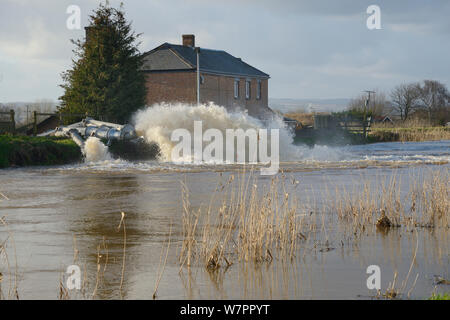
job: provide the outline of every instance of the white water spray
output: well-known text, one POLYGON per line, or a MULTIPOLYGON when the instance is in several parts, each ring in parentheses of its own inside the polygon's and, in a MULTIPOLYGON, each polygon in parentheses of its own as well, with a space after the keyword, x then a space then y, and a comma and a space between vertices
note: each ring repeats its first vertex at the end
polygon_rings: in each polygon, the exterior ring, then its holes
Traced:
POLYGON ((186 129, 192 134, 194 131, 194 121, 202 121, 203 125, 203 133, 208 129, 219 129, 225 137, 226 129, 236 129, 240 128, 244 130, 251 128, 256 129, 264 128, 269 129, 279 129, 279 136, 280 160, 285 161, 314 160, 335 160, 340 157, 332 148, 324 147, 317 147, 313 149, 303 146, 297 146, 293 145, 293 134, 286 126, 280 117, 274 115, 273 119, 262 121, 252 117, 240 110, 231 112, 224 107, 213 104, 203 105, 190 105, 181 103, 171 104, 164 103, 162 104, 156 104, 139 111, 134 116, 134 122, 136 131, 138 135, 144 136, 147 142, 154 142, 158 144, 161 149, 161 161, 171 161, 172 148, 178 143, 171 141, 171 135, 174 130, 180 128, 186 129))
POLYGON ((89 137, 86 141, 85 143, 83 152, 84 152, 86 162, 95 162, 107 160, 111 160, 112 158, 109 152, 108 151, 108 147, 103 144, 98 137, 89 137))
POLYGON ((177 104, 157 104, 140 111, 136 113, 134 119, 136 132, 140 135, 144 136, 147 142, 155 142, 159 145, 161 152, 161 160, 166 161, 172 161, 171 156, 172 150, 177 143, 170 140, 173 131, 180 128, 185 129, 192 133, 194 132, 194 121, 202 121, 203 125, 203 132, 209 129, 219 129, 225 137, 226 129, 236 129, 240 128, 244 130, 250 129, 258 129, 264 127, 260 120, 253 118, 242 112, 229 112, 223 107, 212 104, 195 106, 179 103, 177 104))

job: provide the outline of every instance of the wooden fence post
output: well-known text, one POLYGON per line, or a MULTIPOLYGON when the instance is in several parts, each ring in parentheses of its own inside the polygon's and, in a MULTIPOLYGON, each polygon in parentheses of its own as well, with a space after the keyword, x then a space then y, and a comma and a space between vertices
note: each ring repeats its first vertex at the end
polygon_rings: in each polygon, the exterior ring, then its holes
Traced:
POLYGON ((366 115, 364 112, 363 121, 362 119, 363 132, 363 136, 366 137, 367 137, 366 130, 366 115))
POLYGON ((37 111, 33 111, 33 135, 36 136, 37 134, 37 111))
POLYGON ((367 139, 368 134, 371 130, 370 127, 371 129, 371 124, 372 116, 368 116, 370 117, 367 117, 367 123, 366 136, 365 136, 367 139))
POLYGON ((11 120, 10 118, 11 123, 10 128, 12 134, 15 134, 15 111, 11 109, 10 112, 10 116, 11 120))

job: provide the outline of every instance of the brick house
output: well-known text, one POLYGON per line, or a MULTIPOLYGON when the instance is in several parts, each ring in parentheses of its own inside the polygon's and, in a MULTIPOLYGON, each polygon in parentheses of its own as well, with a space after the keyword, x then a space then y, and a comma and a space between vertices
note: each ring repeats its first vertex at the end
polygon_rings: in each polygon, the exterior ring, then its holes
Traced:
POLYGON ((218 105, 225 106, 229 111, 237 108, 246 109, 251 116, 263 116, 272 112, 268 107, 268 83, 269 75, 251 66, 240 59, 233 56, 224 51, 200 48, 195 48, 195 35, 182 35, 182 45, 165 43, 154 49, 143 54, 143 65, 141 70, 145 73, 146 78, 147 96, 146 101, 147 105, 163 102, 181 102, 191 104, 197 104, 197 91, 199 95, 199 103, 206 103, 213 102, 218 105), (197 51, 198 49, 199 71, 197 76, 197 51), (199 90, 196 89, 199 82, 199 90))

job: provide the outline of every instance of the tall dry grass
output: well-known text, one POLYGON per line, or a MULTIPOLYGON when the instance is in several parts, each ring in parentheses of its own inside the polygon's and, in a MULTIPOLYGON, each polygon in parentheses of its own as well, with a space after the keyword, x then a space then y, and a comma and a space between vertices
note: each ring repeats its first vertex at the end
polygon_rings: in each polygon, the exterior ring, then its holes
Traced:
POLYGON ((403 142, 412 141, 425 141, 448 140, 450 139, 450 128, 441 126, 432 126, 427 119, 414 118, 404 121, 398 121, 393 124, 387 122, 385 123, 373 123, 371 127, 371 131, 369 135, 380 141, 399 141, 403 142))
POLYGON ((422 141, 431 141, 446 140, 450 140, 450 128, 446 127, 410 127, 406 128, 400 127, 393 127, 391 128, 372 128, 369 136, 378 141, 388 142, 395 141, 399 141, 404 142, 413 141, 417 142, 422 141))
POLYGON ((77 245, 77 239, 75 235, 73 237, 73 260, 72 264, 80 267, 82 276, 79 289, 69 289, 67 286, 67 275, 64 270, 60 274, 58 293, 59 300, 92 299, 103 298, 103 294, 106 292, 110 294, 117 292, 117 294, 122 300, 124 297, 124 285, 126 270, 127 241, 126 220, 126 214, 121 211, 121 217, 115 232, 122 232, 123 236, 123 246, 119 258, 119 253, 115 253, 111 256, 110 250, 108 246, 108 240, 104 237, 96 246, 95 264, 88 267, 88 261, 81 261, 79 255, 80 252, 77 245), (120 262, 120 272, 117 272, 118 262, 120 262), (120 273, 120 280, 116 277, 120 273), (107 269, 111 269, 108 274, 107 269))
POLYGON ((375 224, 385 217, 389 220, 388 227, 394 227, 407 226, 432 228, 437 227, 450 228, 450 174, 448 169, 427 172, 423 177, 410 177, 409 190, 406 194, 402 194, 401 179, 394 175, 388 180, 374 184, 369 181, 365 181, 362 186, 356 184, 352 192, 341 187, 337 187, 334 194, 334 199, 329 202, 329 209, 331 213, 335 212, 340 220, 344 221, 356 229, 361 229, 375 224))
POLYGON ((410 118, 404 121, 399 120, 392 123, 387 121, 383 123, 384 122, 375 122, 371 124, 372 129, 373 128, 423 128, 432 127, 432 126, 428 120, 429 119, 414 118, 410 118))
POLYGON ((296 201, 286 190, 283 184, 278 178, 274 178, 267 187, 259 191, 256 179, 251 173, 247 178, 244 174, 236 179, 232 174, 227 181, 219 184, 211 199, 208 207, 195 209, 191 207, 189 200, 189 190, 183 183, 183 201, 184 205, 183 220, 183 233, 184 239, 180 254, 180 261, 181 265, 191 266, 193 262, 198 262, 209 270, 216 270, 221 267, 229 267, 234 261, 269 262, 276 258, 282 260, 294 259, 297 249, 298 243, 302 238, 301 228, 302 224, 296 213, 297 207, 296 201))
MULTIPOLYGON (((19 274, 16 247, 14 237, 10 229, 5 217, 0 217, 0 227, 3 233, 6 237, 0 239, 0 300, 5 299, 14 299, 19 300, 18 283, 18 278, 19 274), (6 295, 2 289, 2 284, 5 278, 8 284, 7 291, 6 295), (14 255, 13 260, 10 258, 11 250, 8 248, 11 247, 14 255), (2 265, 6 265, 6 269, 3 269, 2 265)), ((5 195, 4 197, 8 199, 5 195)))
POLYGON ((392 228, 450 228, 450 218, 449 170, 444 168, 426 174, 422 177, 410 177, 409 188, 402 186, 402 180, 395 175, 383 181, 373 181, 369 180, 356 184, 352 190, 347 190, 341 186, 328 186, 332 191, 322 195, 323 203, 318 207, 313 200, 304 198, 300 203, 296 198, 294 193, 286 191, 286 179, 279 177, 273 178, 268 185, 258 184, 254 176, 236 178, 233 174, 225 183, 220 183, 211 198, 208 206, 193 208, 189 201, 189 188, 183 183, 183 240, 179 258, 181 266, 203 265, 209 270, 216 270, 222 267, 228 267, 235 262, 269 262, 275 259, 283 261, 293 260, 299 254, 300 245, 324 252, 332 249, 331 245, 333 230, 337 222, 355 234, 370 230, 386 231, 392 228))

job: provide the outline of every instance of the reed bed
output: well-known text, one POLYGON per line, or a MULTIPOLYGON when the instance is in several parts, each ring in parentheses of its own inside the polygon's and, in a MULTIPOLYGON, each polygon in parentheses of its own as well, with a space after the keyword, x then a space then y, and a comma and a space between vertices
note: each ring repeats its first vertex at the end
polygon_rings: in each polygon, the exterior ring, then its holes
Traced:
POLYGON ((282 260, 289 260, 295 257, 299 241, 304 237, 301 232, 302 224, 296 212, 298 207, 295 199, 286 190, 283 183, 277 178, 273 179, 267 187, 259 191, 255 176, 251 174, 246 178, 244 174, 235 181, 235 176, 231 175, 228 181, 219 184, 207 208, 201 207, 197 209, 192 208, 189 199, 189 191, 185 183, 183 186, 183 242, 180 254, 180 265, 191 266, 193 262, 198 262, 209 270, 215 270, 221 267, 228 267, 235 261, 254 262, 258 263, 271 261, 275 258, 282 260), (199 229, 200 219, 202 227, 199 229))
POLYGON ((352 190, 347 190, 341 186, 336 185, 333 193, 328 191, 322 195, 323 203, 319 207, 308 198, 299 202, 295 194, 302 194, 302 188, 287 191, 284 175, 272 179, 268 186, 257 184, 255 177, 239 177, 236 182, 232 174, 225 183, 220 182, 210 201, 209 205, 193 208, 189 200, 189 189, 184 182, 182 188, 183 193, 182 245, 179 257, 180 265, 189 267, 198 263, 210 270, 215 270, 221 267, 228 267, 235 262, 270 262, 275 259, 283 261, 293 260, 299 253, 299 249, 315 249, 321 252, 332 250, 331 243, 346 235, 334 232, 333 227, 340 224, 352 234, 361 234, 370 230, 387 232, 391 228, 450 228, 450 199, 449 188, 450 174, 447 168, 437 170, 426 172, 420 177, 411 176, 408 182, 410 188, 403 188, 401 180, 395 174, 383 181, 374 182, 370 180, 356 183, 352 190))
POLYGON ((450 128, 446 127, 379 127, 378 128, 374 127, 369 134, 370 138, 374 139, 377 141, 387 142, 396 141, 406 142, 411 141, 417 142, 422 141, 431 141, 446 140, 450 140, 450 128))
POLYGON ((403 121, 399 120, 393 123, 389 122, 390 121, 382 122, 375 122, 371 124, 372 129, 373 128, 414 128, 427 127, 431 127, 432 125, 429 121, 428 119, 414 118, 407 118, 409 119, 403 121))
POLYGON ((363 230, 370 226, 376 226, 382 229, 405 226, 407 227, 450 228, 450 191, 449 187, 450 175, 448 169, 439 170, 426 172, 422 178, 412 176, 409 182, 409 191, 405 194, 401 194, 401 180, 394 175, 389 180, 374 185, 367 181, 361 186, 357 184, 351 193, 343 188, 336 187, 334 198, 328 205, 329 214, 336 213, 340 220, 358 230, 363 230))

